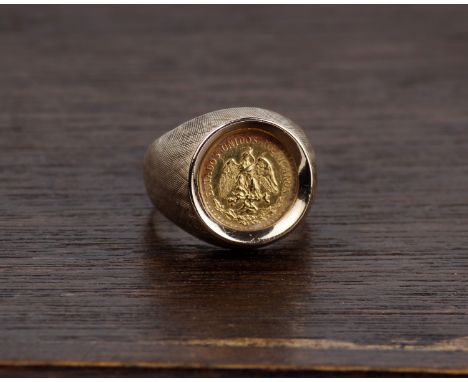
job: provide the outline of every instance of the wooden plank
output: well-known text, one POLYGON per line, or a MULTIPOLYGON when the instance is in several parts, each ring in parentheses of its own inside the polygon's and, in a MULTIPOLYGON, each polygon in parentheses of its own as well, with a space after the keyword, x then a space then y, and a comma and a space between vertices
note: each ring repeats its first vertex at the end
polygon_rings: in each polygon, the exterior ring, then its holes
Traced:
POLYGON ((468 8, 464 6, 182 6, 101 6, 0 6, 0 375, 85 375, 89 374, 142 375, 241 375, 289 375, 426 374, 468 375, 468 116, 468 8), (152 210, 142 181, 142 158, 147 145, 160 134, 186 120, 212 110, 235 106, 257 106, 272 109, 293 119, 306 129, 317 151, 319 184, 316 202, 304 224, 285 240, 255 252, 222 250, 195 240, 152 210))

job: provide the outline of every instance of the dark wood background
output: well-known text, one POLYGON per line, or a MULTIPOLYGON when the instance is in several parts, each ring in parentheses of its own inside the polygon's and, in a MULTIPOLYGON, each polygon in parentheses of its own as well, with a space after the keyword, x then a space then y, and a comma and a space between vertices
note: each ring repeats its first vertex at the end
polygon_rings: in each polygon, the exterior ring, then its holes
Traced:
POLYGON ((1 6, 0 19, 0 375, 436 375, 468 374, 468 7, 416 6, 103 6, 1 6), (217 109, 238 106, 256 106, 273 109, 305 127, 317 151, 319 183, 316 201, 304 224, 285 240, 255 252, 222 250, 205 244, 184 233, 152 209, 142 181, 142 159, 147 145, 162 133, 195 116, 217 109))

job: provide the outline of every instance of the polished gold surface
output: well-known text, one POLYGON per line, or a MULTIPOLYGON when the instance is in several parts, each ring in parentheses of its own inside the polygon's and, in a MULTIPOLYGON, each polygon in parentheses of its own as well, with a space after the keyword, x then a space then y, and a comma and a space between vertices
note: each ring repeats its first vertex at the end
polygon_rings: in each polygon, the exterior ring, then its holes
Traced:
POLYGON ((298 186, 297 167, 295 161, 280 140, 264 129, 255 128, 255 124, 251 124, 222 135, 206 151, 201 161, 198 175, 199 193, 202 205, 208 215, 216 222, 222 226, 233 230, 252 232, 267 228, 275 224, 291 207, 297 198, 298 186))

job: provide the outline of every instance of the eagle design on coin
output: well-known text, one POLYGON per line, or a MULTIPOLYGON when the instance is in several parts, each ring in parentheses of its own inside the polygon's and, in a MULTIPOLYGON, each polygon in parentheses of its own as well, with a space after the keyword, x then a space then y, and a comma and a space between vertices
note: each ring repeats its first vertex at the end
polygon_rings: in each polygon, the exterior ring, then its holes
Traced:
POLYGON ((275 176, 272 165, 268 159, 264 156, 254 157, 253 148, 249 147, 241 152, 239 163, 234 158, 230 158, 223 164, 219 185, 219 196, 223 199, 227 201, 227 205, 232 208, 239 214, 256 214, 259 209, 259 202, 265 205, 270 205, 271 201, 271 195, 277 195, 279 191, 278 183, 275 176))
POLYGON ((268 228, 273 224, 289 209, 297 194, 297 179, 294 175, 296 170, 294 162, 280 142, 274 137, 267 133, 254 129, 235 131, 224 136, 212 145, 205 155, 201 165, 200 178, 200 192, 204 205, 211 216, 226 227, 232 229, 250 231, 268 228))

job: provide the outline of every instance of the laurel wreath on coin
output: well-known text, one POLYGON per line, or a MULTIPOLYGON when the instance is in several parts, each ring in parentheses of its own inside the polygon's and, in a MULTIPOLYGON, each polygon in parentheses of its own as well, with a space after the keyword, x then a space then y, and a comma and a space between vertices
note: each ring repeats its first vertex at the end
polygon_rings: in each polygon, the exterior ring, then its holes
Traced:
POLYGON ((273 215, 276 211, 276 207, 273 205, 259 209, 255 214, 250 214, 243 212, 239 212, 232 208, 225 208, 220 201, 214 198, 215 206, 216 210, 224 215, 228 220, 234 221, 244 226, 249 226, 266 220, 273 215))

